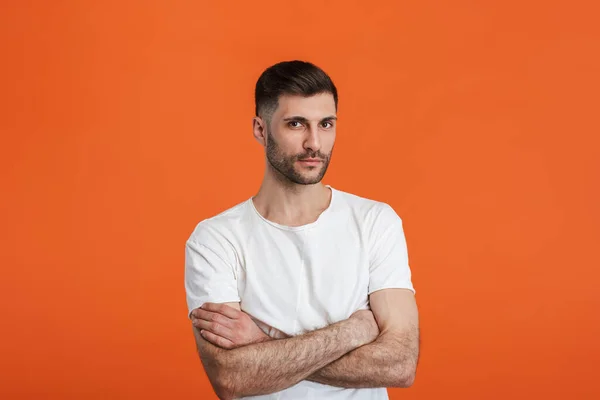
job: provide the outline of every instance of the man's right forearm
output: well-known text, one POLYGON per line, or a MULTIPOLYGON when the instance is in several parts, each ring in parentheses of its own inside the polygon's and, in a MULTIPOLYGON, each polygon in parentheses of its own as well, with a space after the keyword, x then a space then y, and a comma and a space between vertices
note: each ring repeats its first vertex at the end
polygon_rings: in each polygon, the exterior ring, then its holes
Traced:
POLYGON ((210 351, 216 352, 214 365, 204 365, 208 368, 214 368, 213 374, 215 389, 221 399, 268 394, 283 390, 296 384, 320 369, 351 351, 365 344, 369 341, 362 332, 357 333, 356 324, 351 320, 347 320, 295 337, 258 343, 230 350, 220 349, 205 341, 204 346, 211 346, 210 351))

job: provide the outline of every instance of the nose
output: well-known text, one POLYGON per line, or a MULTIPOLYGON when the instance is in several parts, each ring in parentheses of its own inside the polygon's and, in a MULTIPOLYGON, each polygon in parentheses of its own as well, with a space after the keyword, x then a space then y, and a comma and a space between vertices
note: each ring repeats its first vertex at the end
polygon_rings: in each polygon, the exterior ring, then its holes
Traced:
POLYGON ((318 127, 312 126, 306 131, 307 135, 304 142, 304 150, 316 152, 320 150, 321 146, 318 127))

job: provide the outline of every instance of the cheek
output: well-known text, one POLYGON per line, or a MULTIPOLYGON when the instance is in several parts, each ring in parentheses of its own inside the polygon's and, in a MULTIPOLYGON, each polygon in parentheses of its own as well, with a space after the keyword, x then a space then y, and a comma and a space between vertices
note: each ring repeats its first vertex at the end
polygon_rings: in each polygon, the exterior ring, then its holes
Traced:
POLYGON ((296 138, 290 135, 290 136, 284 139, 281 139, 277 141, 278 146, 281 153, 289 156, 301 153, 303 153, 303 142, 300 138, 296 138))
POLYGON ((322 140, 322 145, 323 149, 327 152, 331 151, 334 145, 336 136, 334 132, 324 136, 322 140))
POLYGON ((275 152, 278 156, 286 158, 290 155, 296 154, 294 144, 287 140, 281 138, 274 140, 271 138, 268 148, 269 146, 274 154, 275 152))

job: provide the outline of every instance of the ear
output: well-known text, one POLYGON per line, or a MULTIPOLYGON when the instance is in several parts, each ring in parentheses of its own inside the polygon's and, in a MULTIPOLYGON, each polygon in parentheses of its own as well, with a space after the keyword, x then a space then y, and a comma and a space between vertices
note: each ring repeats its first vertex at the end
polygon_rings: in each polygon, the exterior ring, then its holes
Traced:
POLYGON ((267 134, 266 125, 266 121, 260 117, 257 116, 253 118, 253 135, 258 142, 264 147, 266 146, 266 138, 267 134))

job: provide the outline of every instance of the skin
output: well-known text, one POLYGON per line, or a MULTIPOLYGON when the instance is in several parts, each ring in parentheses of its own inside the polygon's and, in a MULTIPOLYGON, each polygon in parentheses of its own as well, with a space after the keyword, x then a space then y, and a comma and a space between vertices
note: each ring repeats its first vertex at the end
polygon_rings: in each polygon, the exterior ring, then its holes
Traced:
MULTIPOLYGON (((374 315, 378 328, 377 338, 369 344, 350 351, 342 357, 309 375, 306 379, 312 381, 339 387, 350 388, 391 387, 409 387, 414 383, 419 355, 419 334, 417 305, 412 291, 404 289, 384 289, 371 294, 369 299, 371 311, 363 310, 374 315)), ((219 304, 207 303, 192 312, 192 324, 201 331, 202 337, 214 345, 224 349, 231 349, 274 340, 267 335, 252 321, 248 315, 241 311, 239 303, 219 304)))
MULTIPOLYGON (((204 329, 203 333, 194 325, 194 334, 202 363, 215 392, 220 399, 228 399, 269 394, 286 389, 309 377, 324 367, 352 351, 372 342, 378 338, 379 330, 372 313, 367 310, 361 310, 356 312, 348 319, 299 336, 276 340, 263 340, 234 348, 224 349, 210 342, 224 343, 204 329)), ((239 310, 239 304, 230 303, 219 310, 223 316, 239 310)), ((226 317, 235 320, 236 316, 226 317)))
POLYGON ((309 97, 293 96, 281 96, 276 110, 271 114, 253 118, 253 136, 265 150, 266 169, 260 189, 253 199, 255 207, 264 217, 277 223, 292 226, 302 225, 315 221, 322 211, 328 207, 332 193, 321 182, 331 159, 336 136, 337 119, 335 102, 331 94, 325 93, 309 97), (320 162, 316 165, 305 165, 299 160, 311 157, 317 158, 320 162))
MULTIPOLYGON (((199 354, 210 381, 220 399, 224 399, 272 393, 292 386, 305 379, 334 386, 350 388, 371 387, 410 387, 414 380, 419 350, 418 315, 413 292, 402 289, 385 289, 370 294, 370 310, 357 311, 349 318, 321 329, 294 337, 286 337, 275 340, 266 335, 240 308, 240 303, 215 304, 207 303, 192 312, 192 323, 199 354)), ((297 226, 314 222, 329 205, 332 192, 321 183, 330 161, 335 142, 337 122, 335 103, 332 94, 324 93, 308 97, 296 96, 280 96, 276 110, 253 118, 253 136, 265 151, 265 172, 259 191, 252 199, 256 208, 265 218, 282 225, 297 226), (300 161, 307 158, 317 159, 318 163, 308 164, 300 161)))

